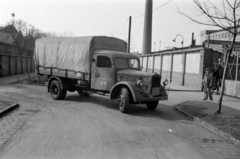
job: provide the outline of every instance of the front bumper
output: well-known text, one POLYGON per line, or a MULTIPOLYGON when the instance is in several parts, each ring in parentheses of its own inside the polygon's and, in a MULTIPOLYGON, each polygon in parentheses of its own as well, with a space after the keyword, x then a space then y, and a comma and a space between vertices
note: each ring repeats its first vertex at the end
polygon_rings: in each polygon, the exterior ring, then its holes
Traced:
POLYGON ((140 102, 145 101, 143 102, 147 101, 151 101, 164 100, 168 100, 168 96, 167 95, 165 96, 160 96, 154 97, 150 95, 146 96, 140 96, 136 97, 137 101, 140 102))

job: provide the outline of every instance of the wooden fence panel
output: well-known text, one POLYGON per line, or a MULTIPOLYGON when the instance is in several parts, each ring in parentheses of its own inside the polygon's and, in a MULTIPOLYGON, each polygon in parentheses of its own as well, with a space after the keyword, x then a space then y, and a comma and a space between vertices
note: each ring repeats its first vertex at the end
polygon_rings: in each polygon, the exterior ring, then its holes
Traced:
POLYGON ((25 56, 13 55, 5 53, 0 53, 0 77, 9 76, 13 75, 22 74, 26 72, 26 71, 30 72, 34 72, 35 68, 35 66, 34 62, 33 57, 29 56, 25 56))
POLYGON ((5 76, 9 76, 9 60, 8 56, 2 56, 2 76, 4 77, 5 76))
POLYGON ((17 57, 17 74, 21 74, 22 73, 21 70, 22 70, 21 57, 17 57))
POLYGON ((10 64, 11 70, 11 75, 15 75, 16 73, 16 65, 15 67, 16 63, 15 60, 17 59, 13 56, 10 56, 10 62, 11 60, 10 64))

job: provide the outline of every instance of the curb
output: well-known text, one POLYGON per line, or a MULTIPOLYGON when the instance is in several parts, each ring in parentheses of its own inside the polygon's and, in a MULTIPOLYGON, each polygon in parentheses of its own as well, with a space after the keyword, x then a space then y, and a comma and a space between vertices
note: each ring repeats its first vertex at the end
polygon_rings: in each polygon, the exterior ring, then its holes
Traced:
POLYGON ((165 91, 173 91, 186 92, 203 92, 200 90, 186 90, 172 89, 168 89, 165 91))
POLYGON ((228 139, 232 141, 235 145, 240 147, 240 140, 237 139, 233 137, 229 134, 222 131, 208 123, 202 120, 197 117, 195 117, 180 109, 175 106, 175 110, 176 110, 181 113, 188 118, 192 119, 194 122, 203 127, 220 136, 226 139, 228 139))
POLYGON ((11 104, 5 108, 0 110, 0 117, 6 113, 20 106, 19 105, 18 103, 14 103, 12 104, 11 104))
MULTIPOLYGON (((19 80, 16 80, 12 82, 7 83, 9 84, 16 84, 25 80, 29 78, 27 77, 25 77, 19 80)), ((33 78, 34 78, 38 76, 39 75, 34 76, 36 75, 30 77, 33 78)))

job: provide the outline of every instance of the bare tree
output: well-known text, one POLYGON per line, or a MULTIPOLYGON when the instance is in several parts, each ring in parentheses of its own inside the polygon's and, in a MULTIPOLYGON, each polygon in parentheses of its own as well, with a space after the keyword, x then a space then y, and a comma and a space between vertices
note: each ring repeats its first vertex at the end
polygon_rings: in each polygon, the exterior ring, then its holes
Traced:
MULTIPOLYGON (((13 19, 9 22, 7 22, 6 27, 4 29, 5 32, 9 34, 12 38, 13 39, 13 43, 17 48, 19 50, 19 54, 22 55, 25 51, 27 48, 27 44, 28 44, 30 40, 34 40, 34 35, 38 30, 32 25, 28 25, 27 22, 26 22, 22 20, 15 20, 13 19)), ((34 41, 31 42, 34 43, 34 41)))
POLYGON ((196 5, 198 10, 200 14, 199 16, 203 16, 208 20, 205 22, 201 21, 183 12, 178 8, 177 7, 177 12, 191 20, 199 24, 218 27, 223 30, 230 33, 232 36, 231 43, 228 47, 226 51, 227 55, 226 61, 224 63, 224 70, 222 80, 222 86, 221 93, 218 104, 219 104, 218 111, 217 109, 216 114, 221 113, 221 109, 223 96, 225 79, 228 62, 229 58, 232 53, 236 39, 236 37, 240 32, 240 0, 227 0, 217 1, 215 0, 214 2, 210 0, 193 0, 194 4, 196 5))
POLYGON ((59 33, 58 36, 61 37, 73 37, 74 35, 74 33, 72 32, 68 32, 64 31, 63 33, 59 33))

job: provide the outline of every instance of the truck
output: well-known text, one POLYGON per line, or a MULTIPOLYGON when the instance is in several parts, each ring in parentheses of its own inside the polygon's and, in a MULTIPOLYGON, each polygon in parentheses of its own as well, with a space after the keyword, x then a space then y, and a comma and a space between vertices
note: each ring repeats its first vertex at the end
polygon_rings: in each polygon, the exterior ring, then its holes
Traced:
POLYGON ((157 107, 160 100, 167 100, 168 96, 165 89, 168 81, 166 79, 161 85, 161 76, 156 73, 150 73, 142 71, 142 67, 140 65, 140 60, 137 55, 127 52, 127 43, 120 39, 114 37, 98 36, 88 36, 84 37, 68 37, 44 38, 36 40, 35 45, 35 53, 34 57, 36 64, 36 68, 38 75, 46 75, 48 78, 48 92, 50 92, 51 96, 54 100, 61 100, 65 98, 68 91, 72 92, 77 91, 79 95, 83 96, 93 92, 104 94, 109 94, 109 100, 117 100, 119 109, 122 113, 126 113, 131 104, 145 104, 149 110, 155 110, 157 107))

